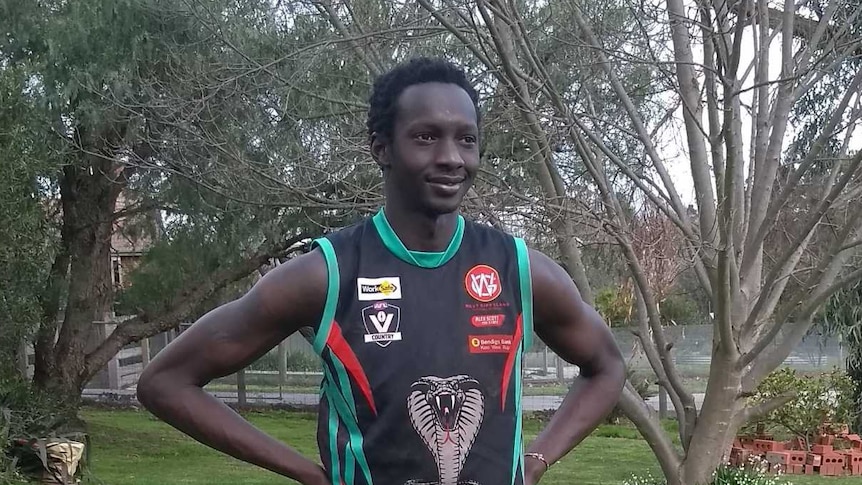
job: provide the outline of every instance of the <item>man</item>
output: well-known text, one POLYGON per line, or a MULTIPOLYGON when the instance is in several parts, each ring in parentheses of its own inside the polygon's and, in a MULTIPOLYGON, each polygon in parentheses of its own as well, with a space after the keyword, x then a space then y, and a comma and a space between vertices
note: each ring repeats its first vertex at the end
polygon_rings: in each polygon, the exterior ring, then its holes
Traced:
POLYGON ((561 267, 539 252, 528 250, 522 240, 464 219, 458 209, 479 168, 479 98, 462 71, 443 61, 421 58, 402 64, 375 82, 367 121, 372 155, 384 174, 385 206, 372 218, 316 241, 314 250, 272 270, 241 298, 209 312, 157 356, 141 376, 137 393, 142 404, 166 422, 215 449, 309 485, 502 484, 536 484, 545 471, 590 433, 617 402, 624 382, 624 364, 611 334, 597 313, 582 301, 574 284, 561 267), (201 388, 212 379, 232 373, 251 363, 304 325, 315 328, 313 346, 323 359, 324 375, 320 405, 318 440, 323 467, 258 430, 201 388), (523 354, 529 347, 533 331, 563 358, 580 367, 580 374, 546 429, 524 450, 521 425, 521 366, 523 354))

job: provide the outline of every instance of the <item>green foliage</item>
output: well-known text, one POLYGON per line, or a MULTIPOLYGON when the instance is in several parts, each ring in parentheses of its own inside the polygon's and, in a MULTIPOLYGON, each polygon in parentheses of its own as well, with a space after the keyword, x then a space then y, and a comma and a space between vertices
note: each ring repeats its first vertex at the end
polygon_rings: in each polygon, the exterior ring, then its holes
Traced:
POLYGON ((836 427, 851 423, 857 411, 854 404, 855 384, 845 373, 837 369, 830 372, 812 376, 801 375, 791 368, 782 368, 772 373, 763 380, 750 400, 751 404, 762 403, 792 393, 796 397, 786 404, 746 424, 742 433, 752 433, 757 429, 763 429, 779 433, 786 433, 804 439, 810 445, 826 425, 836 427))
MULTIPOLYGON (((854 399, 857 404, 862 402, 862 281, 857 283, 836 293, 831 297, 818 314, 817 327, 827 335, 841 335, 846 353, 847 374, 855 384, 855 390, 854 399)), ((862 429, 862 413, 858 413, 854 426, 857 430, 862 429)))
POLYGON ((595 298, 595 306, 597 310, 608 324, 613 327, 624 326, 630 324, 633 308, 630 293, 623 288, 619 287, 609 287, 603 289, 598 292, 595 298))
POLYGON ((43 204, 46 187, 43 179, 57 169, 58 164, 45 140, 47 129, 38 117, 40 109, 28 91, 27 71, 20 68, 2 68, 0 72, 0 228, 0 298, 0 376, 13 374, 21 340, 32 335, 40 319, 40 296, 57 238, 55 227, 48 217, 51 208, 43 204))
POLYGON ((48 442, 58 440, 73 440, 84 443, 88 441, 81 422, 77 418, 74 410, 61 400, 34 389, 27 383, 20 379, 10 378, 0 378, 0 484, 25 482, 23 477, 38 475, 46 464, 45 446, 48 442))
POLYGON ((685 294, 674 293, 668 296, 659 303, 659 307, 660 313, 666 324, 672 323, 678 325, 700 324, 704 323, 699 312, 697 302, 689 296, 685 294))

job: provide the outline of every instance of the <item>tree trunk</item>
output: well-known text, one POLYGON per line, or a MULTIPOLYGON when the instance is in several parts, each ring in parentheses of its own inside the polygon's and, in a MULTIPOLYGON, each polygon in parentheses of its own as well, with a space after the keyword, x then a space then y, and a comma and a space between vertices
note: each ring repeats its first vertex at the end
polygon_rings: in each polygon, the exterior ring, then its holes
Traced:
POLYGON ((742 409, 743 403, 738 398, 741 387, 742 373, 735 369, 735 363, 733 359, 725 357, 721 351, 714 350, 708 385, 703 407, 700 411, 680 472, 681 483, 695 485, 711 483, 713 471, 722 463, 724 452, 731 443, 740 425, 736 419, 742 409))
POLYGON ((54 374, 54 367, 53 352, 57 334, 61 294, 67 282, 69 259, 67 234, 69 229, 64 225, 62 230, 61 247, 54 260, 45 289, 40 299, 40 304, 42 308, 42 317, 34 346, 34 373, 33 380, 38 383, 47 381, 49 377, 54 374))
POLYGON ((256 252, 237 264, 223 268, 199 280, 196 286, 181 288, 166 310, 154 315, 140 314, 119 324, 110 334, 85 356, 85 361, 82 370, 82 381, 86 382, 126 345, 177 327, 186 318, 194 312, 201 302, 213 296, 217 291, 257 270, 273 258, 282 255, 298 242, 310 237, 306 233, 293 236, 287 236, 279 239, 274 242, 268 241, 261 245, 256 252))
MULTIPOLYGON (((60 183, 63 214, 64 247, 69 261, 68 288, 65 310, 56 343, 49 346, 53 333, 50 322, 44 322, 46 331, 40 333, 37 349, 37 362, 41 362, 40 371, 34 378, 34 384, 72 403, 78 402, 85 383, 85 359, 94 329, 93 320, 103 320, 109 316, 113 292, 110 274, 110 255, 115 205, 122 186, 110 177, 118 172, 117 165, 105 157, 87 157, 87 163, 69 164, 64 168, 60 183)), ((65 263, 58 256, 59 264, 65 263)))
POLYGON ((664 475, 667 480, 667 485, 683 485, 679 480, 681 465, 681 460, 669 436, 663 429, 660 422, 656 417, 653 409, 647 405, 630 384, 626 383, 618 405, 626 416, 636 425, 655 455, 664 475))

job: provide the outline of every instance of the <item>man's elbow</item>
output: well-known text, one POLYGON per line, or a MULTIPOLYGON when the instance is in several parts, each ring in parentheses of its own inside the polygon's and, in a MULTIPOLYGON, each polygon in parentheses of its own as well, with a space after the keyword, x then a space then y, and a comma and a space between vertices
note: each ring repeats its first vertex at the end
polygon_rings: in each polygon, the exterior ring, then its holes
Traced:
POLYGON ((605 355, 605 361, 603 366, 604 374, 608 382, 612 385, 614 389, 621 393, 625 385, 627 377, 626 363, 622 353, 614 341, 609 345, 605 355))
POLYGON ((160 402, 164 402, 166 398, 170 396, 171 389, 170 380, 165 372, 150 366, 143 371, 138 381, 136 391, 136 396, 139 403, 145 408, 152 411, 157 407, 160 402))

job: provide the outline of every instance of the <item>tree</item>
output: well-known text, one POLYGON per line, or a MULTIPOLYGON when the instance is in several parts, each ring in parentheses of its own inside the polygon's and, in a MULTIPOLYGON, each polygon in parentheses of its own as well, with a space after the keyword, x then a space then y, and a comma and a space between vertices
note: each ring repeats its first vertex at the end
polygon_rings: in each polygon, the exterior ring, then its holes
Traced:
POLYGON ((38 326, 40 315, 39 295, 46 275, 45 255, 50 253, 57 237, 49 218, 56 208, 44 204, 45 187, 39 184, 38 177, 48 175, 57 169, 56 160, 52 158, 44 143, 37 143, 35 133, 40 131, 39 118, 32 114, 39 110, 23 94, 26 78, 22 69, 7 69, 0 72, 0 128, 0 155, 0 164, 3 168, 0 178, 0 227, 4 228, 0 239, 0 312, 0 378, 20 374, 21 342, 30 337, 38 326))
MULTIPOLYGON (((547 198, 563 209, 574 204, 578 191, 569 189, 549 134, 557 132, 551 118, 565 126, 565 140, 588 173, 601 205, 595 210, 622 252, 638 293, 640 339, 660 383, 668 390, 679 417, 682 454, 677 451, 651 411, 628 385, 620 404, 651 445, 670 484, 706 483, 738 429, 749 419, 782 405, 791 395, 753 405, 747 400, 761 380, 782 362, 811 326, 815 312, 831 294, 862 277, 858 264, 860 217, 857 199, 862 153, 850 150, 849 137, 860 115, 861 70, 834 87, 837 96, 823 108, 827 118, 803 158, 788 157, 789 115, 802 96, 859 49, 861 38, 840 19, 859 16, 860 5, 838 0, 806 10, 791 2, 774 11, 765 0, 735 3, 707 2, 689 10, 678 0, 655 6, 624 3, 586 7, 571 1, 546 4, 481 0, 469 9, 448 1, 419 2, 468 47, 505 85, 531 131, 536 173, 547 198), (633 244, 632 227, 615 188, 620 178, 635 186, 638 194, 672 220, 684 237, 684 248, 715 310, 714 345, 706 397, 701 410, 683 384, 672 357, 673 343, 665 339, 654 292, 633 244), (694 211, 684 204, 658 142, 678 108, 696 201, 694 211), (566 56, 541 56, 543 39, 566 39, 582 47, 583 65, 565 66, 566 56), (634 29, 608 31, 610 15, 634 13, 634 29), (658 117, 644 91, 649 82, 666 89, 658 117), (834 155, 823 151, 827 140, 837 137, 843 141, 834 155), (631 84, 637 66, 646 66, 645 84, 631 84), (617 108, 627 119, 610 126, 607 113, 617 108), (780 57, 780 66, 770 66, 772 51, 780 57), (546 20, 538 28, 529 22, 538 16, 546 20), (573 73, 569 80, 554 76, 559 72, 573 73), (743 120, 750 120, 750 133, 743 128, 743 120)), ((582 293, 590 295, 590 288, 580 269, 563 213, 551 228, 560 237, 565 262, 582 293)))
MULTIPOLYGON (((44 187, 32 200, 58 211, 45 214, 40 223, 56 228, 57 239, 46 238, 40 272, 27 274, 41 281, 39 326, 35 333, 35 384, 75 404, 85 383, 125 345, 168 329, 204 310, 222 288, 249 275, 272 259, 297 249, 296 243, 319 232, 321 227, 338 226, 356 215, 369 180, 351 158, 349 137, 339 135, 337 105, 357 105, 318 95, 319 103, 290 103, 290 98, 305 85, 320 86, 321 77, 280 84, 298 67, 283 59, 272 62, 273 46, 305 44, 314 33, 320 22, 296 31, 287 30, 270 3, 253 2, 181 6, 141 0, 114 2, 94 1, 4 4, 9 34, 3 39, 0 66, 5 79, 17 72, 19 82, 11 92, 25 100, 36 127, 24 131, 15 119, 4 117, 5 126, 29 136, 21 146, 45 146, 44 161, 56 161, 60 171, 27 171, 23 186, 44 187), (164 230, 156 250, 139 269, 138 280, 168 260, 193 263, 173 265, 174 279, 163 273, 160 286, 143 285, 122 299, 132 305, 132 315, 103 340, 94 339, 92 322, 108 318, 115 298, 110 278, 111 235, 119 220, 145 219, 155 211, 164 216, 164 230), (225 13, 234 14, 231 31, 211 22, 225 13), (321 150, 320 140, 328 140, 327 148, 346 150, 347 154, 321 150), (116 204, 122 194, 127 204, 116 204), (195 259, 182 258, 194 251, 195 259)), ((298 64, 309 61, 314 53, 292 58, 298 64)))
MULTIPOLYGON (((819 328, 827 335, 836 335, 841 337, 842 343, 847 352, 846 361, 847 374, 855 385, 853 399, 856 410, 860 410, 862 401, 862 283, 858 283, 836 292, 829 300, 818 317, 819 328)), ((858 430, 862 429, 862 413, 856 412, 853 429, 858 430)))

